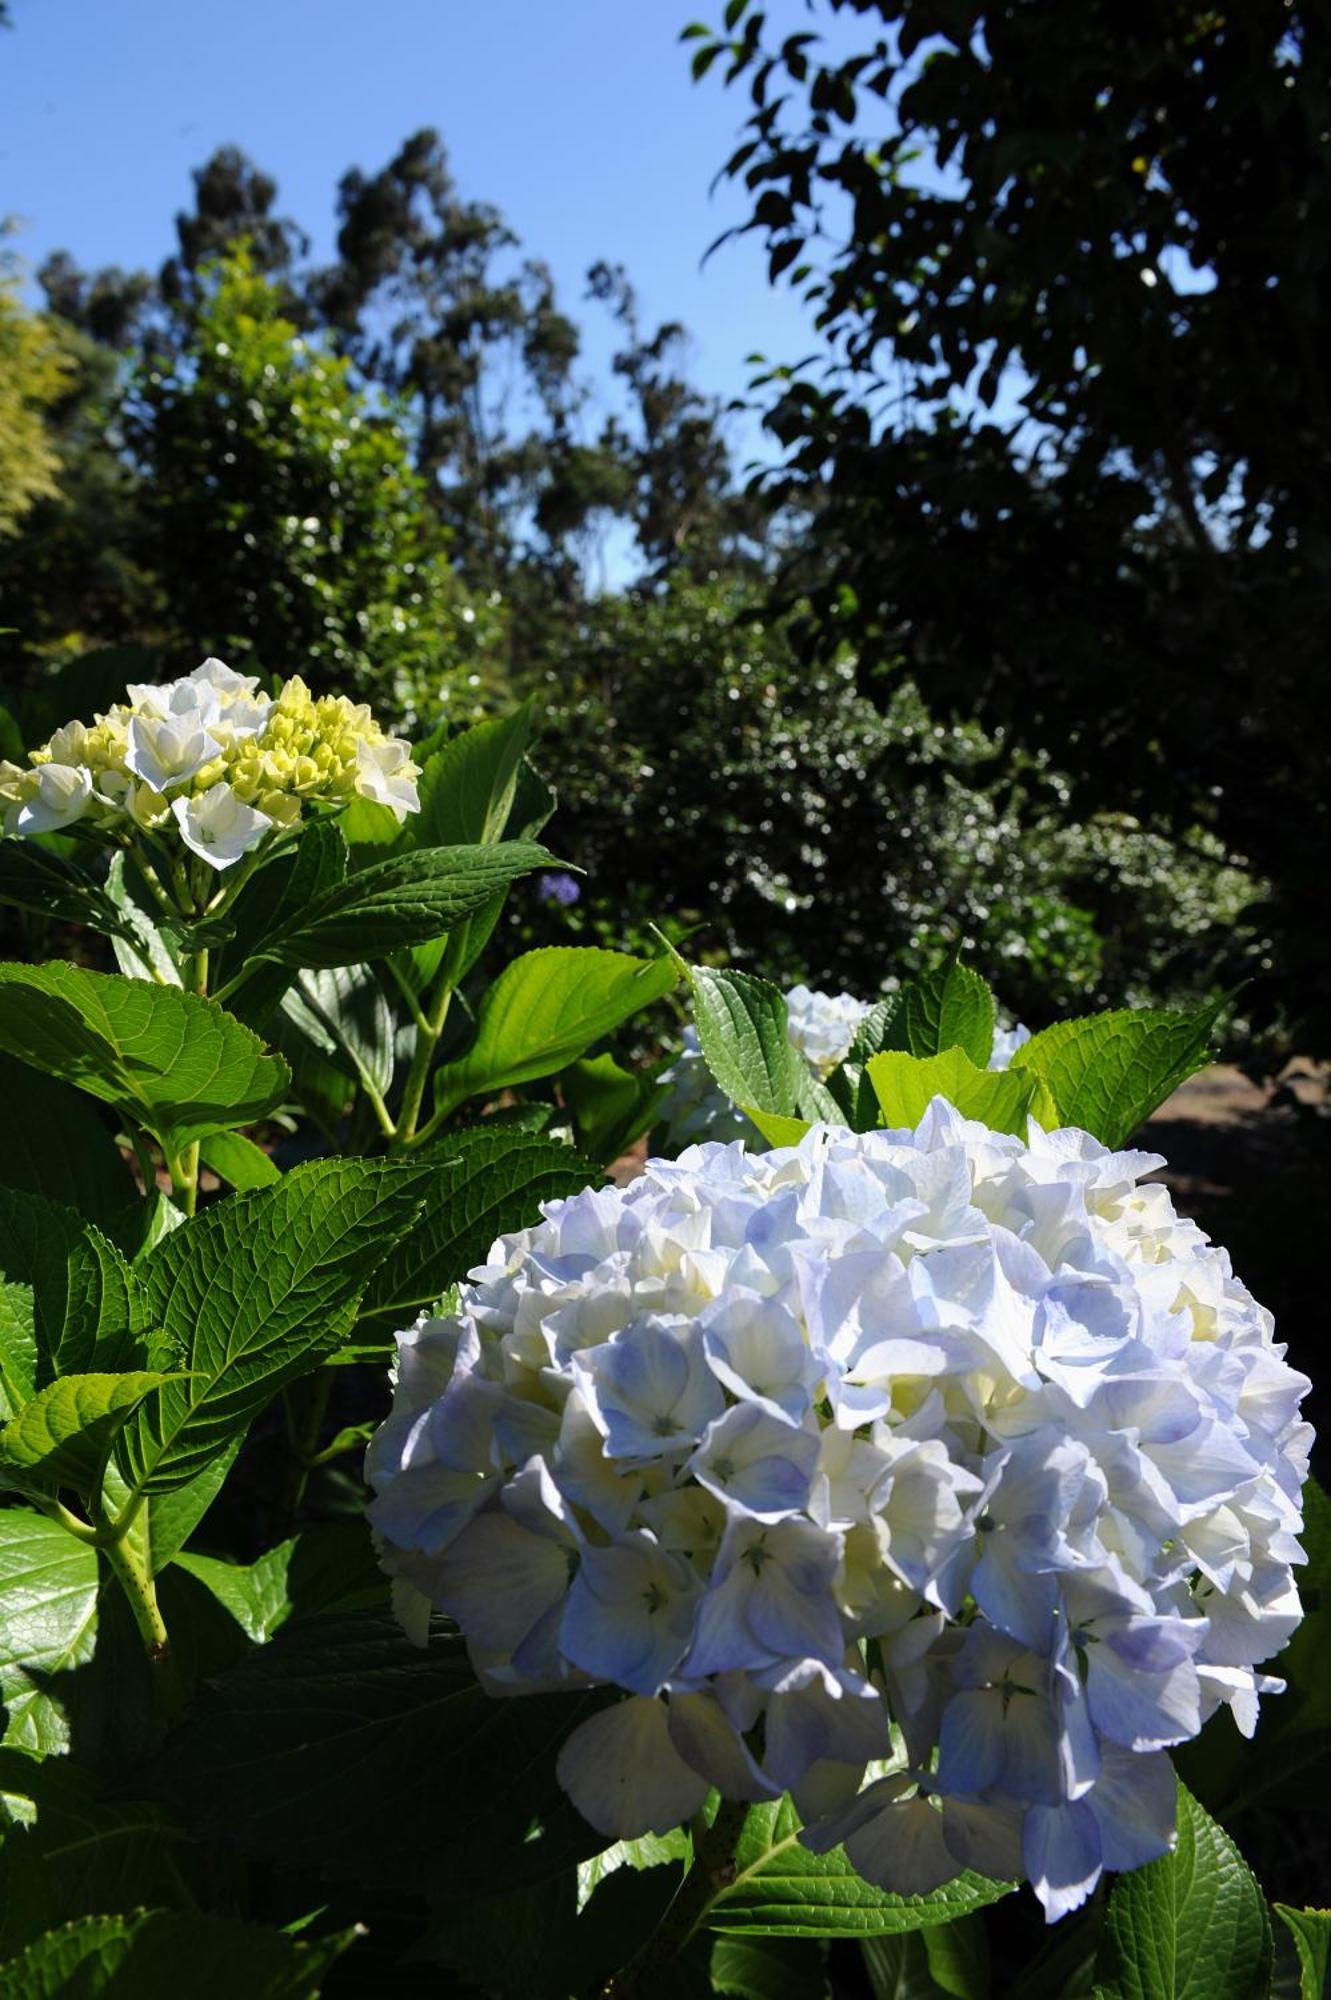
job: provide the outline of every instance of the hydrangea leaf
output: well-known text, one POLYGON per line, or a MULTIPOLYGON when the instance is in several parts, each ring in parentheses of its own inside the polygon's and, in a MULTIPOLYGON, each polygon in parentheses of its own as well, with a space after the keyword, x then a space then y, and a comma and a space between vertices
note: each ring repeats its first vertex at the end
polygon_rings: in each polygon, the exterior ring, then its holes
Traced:
POLYGON ((284 1385, 311 1369, 343 1342, 354 1321, 360 1294, 371 1273, 414 1219, 420 1207, 421 1172, 383 1162, 327 1159, 296 1168, 274 1186, 224 1201, 169 1237, 139 1266, 148 1311, 190 1379, 166 1384, 140 1409, 121 1436, 116 1457, 133 1490, 161 1494, 186 1483, 233 1440, 284 1385))
POLYGON ((789 1041, 787 1002, 779 988, 751 974, 691 965, 688 969, 700 1049, 717 1084, 730 1100, 752 1117, 755 1111, 787 1120, 797 1115, 800 1059, 789 1041))
POLYGON ((798 1937, 867 1937, 915 1930, 965 1914, 1009 1894, 1012 1885, 989 1880, 967 1871, 928 1895, 900 1896, 873 1886, 859 1875, 840 1848, 816 1856, 798 1842, 800 1819, 788 1797, 750 1810, 736 1850, 736 1876, 710 1906, 705 1922, 712 1930, 798 1937))
POLYGON ((210 1132, 253 1123, 282 1099, 290 1080, 283 1060, 265 1052, 257 1036, 216 1003, 171 987, 93 972, 63 962, 40 966, 0 964, 0 1047, 28 1064, 73 1083, 153 1134, 172 1153, 210 1132))
POLYGON ((480 722, 447 742, 425 759, 419 783, 420 812, 408 820, 403 834, 413 847, 441 847, 498 842, 507 826, 515 796, 521 763, 530 736, 531 704, 525 702, 510 715, 480 722))
MULTIPOLYGON (((215 961, 214 990, 222 990, 232 977, 244 976, 230 1004, 239 1017, 255 1029, 264 1029, 292 980, 292 968, 258 955, 265 943, 278 940, 302 921, 309 906, 346 880, 348 861, 347 845, 335 824, 316 819, 302 829, 294 846, 281 849, 261 866, 241 891, 231 914, 236 933, 215 961)), ((367 809, 386 811, 362 800, 367 809)))
POLYGON ((1221 1000, 1189 1012, 1131 1008, 1058 1023, 1036 1035, 1014 1053, 1008 1074, 1037 1074, 1045 1079, 1063 1125, 1084 1129, 1110 1147, 1122 1146, 1156 1107, 1190 1076, 1209 1063, 1212 1028, 1225 1002, 1221 1000))
POLYGON ((177 959, 158 920, 160 912, 153 906, 150 893, 126 852, 118 851, 111 858, 105 891, 122 918, 122 932, 112 940, 118 968, 128 977, 150 979, 177 986, 184 984, 177 959))
POLYGON ((63 1375, 37 1394, 0 1433, 0 1486, 12 1483, 23 1489, 66 1486, 85 1494, 95 1492, 109 1449, 122 1426, 146 1396, 172 1378, 157 1370, 137 1370, 114 1373, 79 1373, 63 1375))
POLYGON ((353 1074, 384 1096, 390 1091, 395 1065, 395 1033, 392 1009, 373 969, 365 964, 346 967, 303 971, 283 1001, 284 1011, 316 1044, 326 1043, 330 1054, 349 1063, 353 1074))
POLYGON ((954 960, 903 989, 900 1007, 893 1020, 893 1042, 882 1046, 898 1046, 919 1057, 935 1056, 955 1047, 963 1050, 979 1068, 986 1066, 992 1053, 995 1019, 995 1001, 991 990, 981 976, 954 960))
POLYGON ((0 837, 0 902, 43 916, 90 927, 109 937, 133 938, 131 928, 117 903, 85 871, 31 839, 0 837))
POLYGON ((5 1287, 0 1307, 0 1395, 6 1419, 17 1414, 21 1404, 60 1373, 130 1369, 148 1358, 140 1337, 147 1320, 139 1288, 128 1264, 110 1240, 73 1210, 15 1190, 0 1189, 0 1279, 5 1287))
POLYGON ((467 1053, 437 1071, 436 1097, 439 1108, 450 1110, 471 1098, 556 1073, 619 1025, 671 989, 677 974, 669 956, 651 960, 593 947, 549 947, 523 954, 504 969, 480 1003, 475 1040, 467 1053))
POLYGON ((810 1129, 810 1121, 799 1117, 786 1117, 760 1111, 755 1106, 744 1107, 746 1114, 772 1148, 797 1145, 810 1129))
POLYGON ((1103 1935, 1095 1963, 1095 1986, 1100 2000, 1246 2000, 1266 1992, 1272 1966, 1272 1936, 1263 1893, 1228 1835, 1210 1818, 1183 1785, 1179 1787, 1177 1845, 1171 1853, 1117 1879, 1108 1904, 1103 1935))
MULTIPOLYGON (((1291 1945, 1297 1962, 1297 1985, 1289 1989, 1300 2000, 1324 2000, 1331 1963, 1331 1909, 1298 1909, 1276 1902, 1272 1907, 1281 1919, 1285 1936, 1277 1941, 1277 1958, 1283 1957, 1285 1947, 1291 1945)), ((1274 1995, 1279 1984, 1275 1982, 1272 1989, 1274 1995)))
POLYGON ((865 1070, 880 1103, 883 1123, 889 1127, 915 1129, 934 1097, 942 1096, 963 1114, 996 1130, 1024 1135, 1038 1079, 1011 1072, 993 1072, 979 1068, 961 1048, 950 1048, 946 1052, 924 1058, 896 1051, 886 1051, 869 1059, 865 1070))
POLYGON ((408 1325, 475 1265, 484 1261, 496 1237, 538 1221, 540 1202, 573 1195, 602 1178, 596 1164, 561 1142, 511 1127, 491 1129, 484 1125, 448 1135, 421 1161, 428 1169, 422 1211, 413 1229, 389 1252, 366 1288, 357 1338, 388 1337, 408 1325))
POLYGON ((0 1053, 0 1100, 5 1108, 5 1143, 0 1149, 0 1185, 33 1193, 77 1209, 85 1219, 106 1228, 135 1195, 135 1184, 100 1110, 76 1089, 4 1053, 0 1053))
POLYGON ((5 1610, 0 1622, 0 1700, 8 1714, 3 1742, 37 1759, 68 1749, 68 1731, 58 1691, 47 1688, 52 1675, 89 1662, 95 1649, 99 1579, 96 1550, 68 1533, 58 1521, 24 1508, 8 1507, 0 1510, 0 1598, 5 1610))
MULTIPOLYGON (((824 2000, 830 1991, 823 1948, 817 1941, 794 1938, 735 1935, 715 1937, 709 1962, 712 1992, 732 1996, 737 2000, 824 2000)), ((894 2000, 908 2000, 904 1993, 894 2000)))
POLYGON ((575 1138, 585 1152, 607 1164, 626 1151, 651 1125, 668 1089, 650 1076, 627 1071, 608 1053, 574 1062, 560 1074, 560 1088, 564 1103, 572 1115, 575 1138))
POLYGON ((409 1643, 388 1614, 359 1613, 292 1622, 265 1646, 208 1685, 191 1717, 169 1737, 149 1782, 192 1827, 252 1856, 286 1858, 298 1851, 304 1864, 338 1876, 466 1894, 499 1878, 514 1886, 566 1867, 601 1844, 558 1793, 553 1771, 559 1743, 591 1713, 599 1697, 577 1693, 496 1703, 474 1680, 461 1640, 440 1622, 424 1650, 409 1643), (348 1770, 357 1772, 354 1795, 348 1792, 348 1770))
POLYGON ((248 1565, 190 1553, 177 1554, 174 1565, 200 1581, 255 1644, 266 1644, 281 1627, 295 1617, 363 1609, 387 1610, 389 1582, 377 1561, 367 1527, 363 1520, 321 1523, 274 1546, 248 1565))
POLYGON ((106 1992, 134 1993, 135 2000, 176 2000, 187 1992, 192 2000, 233 2000, 238 1993, 270 1995, 277 2000, 315 2000, 330 1967, 361 1935, 356 1928, 310 1942, 273 1929, 204 1914, 155 1910, 127 1916, 87 1916, 43 1934, 0 1970, 0 1988, 10 2000, 52 2000, 75 1991, 85 2000, 106 1992))
POLYGON ((276 1183, 281 1177, 279 1169, 261 1147, 241 1133, 224 1132, 207 1135, 200 1143, 201 1162, 237 1191, 246 1192, 276 1183))
POLYGON ((875 2000, 990 2000, 989 1956, 983 1918, 978 1912, 918 1931, 864 1940, 860 1950, 875 2000))
POLYGON ((492 845, 421 849, 392 855, 353 873, 346 881, 318 896, 295 916, 292 927, 263 941, 254 954, 292 968, 323 968, 349 965, 438 937, 485 903, 517 877, 554 861, 548 850, 533 842, 515 841, 492 845))

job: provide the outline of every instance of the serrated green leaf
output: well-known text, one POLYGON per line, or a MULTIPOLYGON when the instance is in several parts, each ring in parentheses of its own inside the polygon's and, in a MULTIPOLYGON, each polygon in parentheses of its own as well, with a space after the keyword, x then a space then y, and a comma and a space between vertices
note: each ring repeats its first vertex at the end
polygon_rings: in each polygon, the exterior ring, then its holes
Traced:
POLYGON ((530 734, 531 703, 524 703, 509 716, 480 722, 450 740, 425 760, 419 784, 421 811, 408 819, 403 833, 414 847, 446 847, 497 842, 505 830, 514 800, 519 769, 530 734))
POLYGON ((5 1286, 0 1301, 0 1395, 8 1421, 28 1398, 60 1373, 127 1369, 144 1364, 150 1357, 139 1336, 147 1320, 132 1270, 110 1240, 73 1210, 9 1189, 0 1189, 0 1278, 5 1286))
POLYGON ((863 1941, 861 1951, 875 2000, 988 2000, 990 1990, 988 1945, 983 1918, 977 1913, 915 1932, 863 1941))
MULTIPOLYGON (((147 1524, 146 1558, 153 1575, 164 1569, 188 1540, 220 1492, 240 1450, 243 1438, 238 1436, 191 1481, 170 1492, 157 1495, 144 1507, 141 1517, 147 1524)), ((118 1492, 109 1495, 118 1514, 129 1496, 129 1489, 122 1478, 118 1492)), ((108 1469, 108 1478, 117 1471, 113 1463, 108 1469)))
POLYGON ((1331 1909, 1298 1909, 1276 1902, 1272 1907, 1282 1921, 1287 1942, 1291 1942, 1297 1961, 1297 2000, 1325 2000, 1331 1963, 1331 1909))
POLYGON ((358 1340, 387 1337, 404 1328, 485 1258, 497 1237, 537 1221, 541 1202, 575 1194, 603 1177, 594 1163, 560 1142, 510 1127, 493 1128, 487 1124, 448 1135, 422 1158, 424 1204, 416 1224, 386 1256, 367 1287, 357 1330, 358 1340))
POLYGON ((95 1493, 108 1452, 124 1422, 149 1393, 170 1379, 160 1371, 136 1370, 121 1373, 66 1373, 37 1394, 0 1433, 0 1486, 13 1483, 21 1490, 32 1490, 34 1486, 67 1486, 83 1494, 95 1493))
POLYGON ((223 1132, 209 1135, 200 1142, 201 1162, 237 1191, 246 1192, 275 1184, 281 1177, 280 1171, 268 1154, 253 1141, 241 1133, 223 1132))
POLYGON ((256 1925, 198 1913, 183 1914, 157 1910, 125 1916, 79 1918, 34 1940, 21 1955, 0 1968, 0 1989, 8 2000, 57 2000, 57 1996, 93 2000, 103 1994, 133 1996, 133 2000, 232 2000, 243 1994, 270 2000, 316 2000, 324 1975, 360 1934, 354 1928, 314 1942, 256 1925))
POLYGON ((754 1107, 745 1107, 745 1112, 769 1146, 778 1148, 798 1145, 810 1128, 810 1121, 796 1117, 783 1117, 763 1112, 754 1107))
POLYGON ((105 1228, 133 1197, 135 1184, 100 1110, 75 1089, 5 1053, 0 1053, 0 1098, 5 1110, 5 1143, 0 1149, 0 1185, 32 1193, 77 1209, 88 1220, 105 1228))
POLYGON ((705 967, 688 967, 694 1014, 702 1054, 720 1090, 751 1117, 756 1113, 791 1120, 798 1112, 797 1085, 801 1063, 788 1038, 788 1009, 780 989, 754 975, 705 967))
POLYGON ((475 1041, 463 1057, 442 1066, 436 1075, 436 1102, 448 1111, 469 1099, 555 1073, 674 985, 677 974, 669 958, 649 960, 591 947, 552 947, 525 953, 505 968, 480 1003, 475 1041))
POLYGON ((956 1047, 962 1049, 977 1067, 984 1068, 992 1052, 995 1017, 994 996, 982 977, 956 961, 905 987, 892 1029, 902 1037, 906 1051, 920 1057, 936 1056, 956 1047))
POLYGON ((243 887, 231 912, 235 935, 221 953, 214 970, 214 991, 220 991, 231 978, 244 978, 229 1004, 240 1019, 256 1029, 267 1030, 274 1012, 292 981, 292 968, 259 956, 264 944, 280 938, 301 923, 309 906, 345 881, 348 867, 347 845, 336 824, 317 819, 303 828, 295 845, 278 851, 243 887))
POLYGON ((1266 1992, 1272 1966, 1272 1936, 1262 1893, 1232 1841, 1180 1783, 1177 1845, 1171 1853, 1115 1880, 1094 1971, 1098 2000, 1249 2000, 1266 1992))
POLYGON ((705 1921, 712 1930, 782 1936, 861 1938, 919 1929, 969 1913, 1008 1894, 1013 1885, 991 1881, 968 1871, 928 1895, 898 1896, 872 1886, 858 1874, 839 1847, 826 1855, 814 1855, 798 1841, 800 1821, 789 1798, 750 1809, 736 1851, 736 1876, 711 1905, 705 1921))
POLYGON ((713 1942, 710 1960, 710 1977, 713 1993, 735 1996, 737 2000, 824 2000, 829 1990, 823 1946, 817 1941, 794 1938, 750 1936, 718 1936, 713 1942))
POLYGON ((185 1483, 231 1443, 282 1388, 336 1349, 349 1333, 364 1283, 419 1210, 420 1172, 384 1162, 327 1159, 295 1168, 276 1185, 219 1203, 161 1244, 139 1267, 148 1313, 190 1379, 165 1385, 139 1410, 120 1438, 117 1461, 133 1490, 161 1494, 185 1483))
MULTIPOLYGON (((0 1695, 8 1716, 3 1742, 37 1759, 68 1749, 68 1732, 57 1689, 47 1690, 50 1677, 91 1660, 95 1645, 99 1578, 96 1551, 70 1534, 59 1522, 24 1508, 0 1508, 0 1695)), ((0 1936, 4 1935, 4 1918, 0 1914, 0 1936)))
POLYGON ((943 1097, 966 1117, 977 1120, 995 1130, 1024 1136, 1038 1079, 1012 1071, 994 1072, 978 1068, 961 1048, 954 1048, 926 1059, 895 1051, 883 1052, 869 1059, 864 1070, 878 1098, 884 1126, 915 1129, 934 1097, 943 1097))
POLYGON ((112 939, 118 969, 127 976, 178 986, 183 983, 175 953, 157 921, 160 911, 153 905, 150 892, 123 850, 112 855, 105 891, 122 918, 123 931, 112 939))
POLYGON ((577 1865, 578 1896, 577 1907, 580 1912, 602 1884, 621 1868, 627 1867, 635 1870, 690 1862, 692 1855, 692 1841, 687 1828, 678 1827, 663 1835, 648 1834, 637 1839, 619 1841, 577 1865))
POLYGON ((328 1038, 331 1053, 349 1061, 354 1074, 384 1097, 390 1092, 395 1064, 395 1025, 389 1002, 372 968, 366 965, 303 971, 282 1001, 286 1014, 317 1042, 321 1033, 328 1038))
POLYGON ((1057 1023, 1035 1036, 1014 1053, 1008 1074, 1033 1073, 1043 1077, 1056 1104, 1060 1124, 1085 1130, 1111 1148, 1123 1145, 1153 1110, 1183 1082, 1210 1061, 1210 1034, 1224 1000, 1187 1013, 1150 1009, 1128 1009, 1057 1023))
POLYGON ((649 1075, 636 1074, 623 1068, 611 1054, 605 1054, 571 1063, 560 1075, 561 1096, 572 1117, 575 1141, 586 1154, 609 1165, 649 1129, 668 1088, 649 1075))
POLYGON ((70 1081, 150 1132, 172 1154, 211 1131, 253 1123, 283 1098, 290 1076, 282 1059, 265 1053, 257 1037, 214 1002, 171 988, 54 962, 40 967, 0 964, 0 1047, 36 1068, 70 1081))
POLYGON ((175 1565, 201 1582, 255 1644, 267 1643, 290 1619, 365 1609, 388 1610, 389 1583, 376 1560, 370 1535, 363 1520, 320 1524, 271 1548, 250 1565, 232 1563, 188 1552, 175 1556, 175 1565))
POLYGON ((109 937, 130 934, 125 919, 115 902, 84 870, 30 840, 10 837, 0 838, 0 901, 46 917, 90 927, 109 937))
POLYGON ((553 862, 547 850, 532 842, 507 842, 494 845, 420 849, 392 855, 352 874, 345 882, 317 897, 296 916, 294 926, 263 941, 253 955, 293 968, 329 968, 359 963, 437 937, 484 904, 516 877, 553 862))
POLYGON ((104 1232, 132 1266, 186 1220, 184 1213, 162 1191, 154 1189, 150 1194, 135 1199, 110 1218, 104 1232))
POLYGON ((255 1857, 301 1857, 302 1865, 346 1877, 466 1895, 499 1879, 515 1885, 570 1865, 598 1843, 559 1792, 553 1770, 559 1744, 599 1703, 594 1692, 496 1702, 477 1686, 460 1640, 439 1623, 426 1650, 411 1646, 389 1615, 364 1613, 294 1622, 203 1692, 193 1715, 167 1739, 151 1785, 196 1830, 255 1857), (346 1790, 350 1771, 356 1772, 354 1804, 346 1790))

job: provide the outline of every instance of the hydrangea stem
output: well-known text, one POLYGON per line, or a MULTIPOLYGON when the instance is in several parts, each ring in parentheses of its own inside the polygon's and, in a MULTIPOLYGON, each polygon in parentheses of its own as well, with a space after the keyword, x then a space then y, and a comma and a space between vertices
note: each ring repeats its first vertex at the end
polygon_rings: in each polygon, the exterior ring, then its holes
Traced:
POLYGON ((749 1809, 744 1802, 723 1801, 710 1828, 701 1814, 693 1822, 693 1864, 653 1932, 632 1959, 604 1983, 598 2000, 636 2000, 660 1973, 680 1956, 715 1901, 736 1875, 736 1852, 749 1809))
POLYGON ((398 1151, 410 1145, 415 1137, 432 1061, 446 1022, 452 995, 452 987, 445 974, 432 997, 422 1023, 418 1023, 415 1048, 403 1095, 393 1150, 398 1151))

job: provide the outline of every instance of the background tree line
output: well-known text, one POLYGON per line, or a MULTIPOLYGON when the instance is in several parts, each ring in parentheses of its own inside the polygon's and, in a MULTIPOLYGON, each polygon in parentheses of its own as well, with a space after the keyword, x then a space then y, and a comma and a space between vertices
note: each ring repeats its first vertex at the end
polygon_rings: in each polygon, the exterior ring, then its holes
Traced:
POLYGON ((1296 8, 1258 3, 1229 28, 1196 8, 1067 10, 1043 0, 996 8, 919 0, 819 0, 864 19, 864 53, 827 67, 809 33, 775 36, 762 15, 731 0, 723 25, 691 30, 694 69, 749 88, 752 116, 729 170, 749 188, 776 281, 808 290, 822 351, 800 369, 774 358, 753 391, 777 450, 767 474, 745 482, 732 466, 722 409, 690 380, 684 328, 644 325, 629 273, 602 263, 589 272, 583 308, 616 322, 615 407, 592 397, 578 323, 498 210, 459 191, 436 133, 413 134, 383 168, 342 177, 335 260, 319 266, 270 177, 232 148, 206 162, 161 272, 84 271, 66 254, 41 268, 42 313, 4 292, 0 339, 26 343, 27 460, 1 470, 0 601, 9 686, 34 688, 74 655, 129 640, 177 656, 251 649, 265 666, 364 691, 422 728, 531 693, 544 713, 546 762, 562 796, 561 849, 591 871, 581 904, 528 908, 534 934, 625 937, 660 915, 708 925, 707 946, 784 974, 865 987, 888 957, 904 973, 955 943, 973 948, 1014 1010, 1194 993, 1256 973, 1245 1001, 1255 1060, 1331 1027, 1324 925, 1312 919, 1325 869, 1325 683, 1318 655, 1327 548, 1316 505, 1325 490, 1325 41, 1296 8), (633 584, 605 585, 605 546, 632 547, 633 584))

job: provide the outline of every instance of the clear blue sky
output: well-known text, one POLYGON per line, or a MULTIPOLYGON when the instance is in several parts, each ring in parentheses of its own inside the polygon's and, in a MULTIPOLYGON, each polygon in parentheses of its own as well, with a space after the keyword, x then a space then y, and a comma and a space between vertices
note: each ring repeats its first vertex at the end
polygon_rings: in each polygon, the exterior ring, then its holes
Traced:
MULTIPOLYGON (((750 350, 794 360, 811 345, 803 312, 789 293, 769 289, 756 237, 726 245, 701 268, 707 244, 743 212, 743 191, 708 186, 734 144, 748 99, 720 87, 717 72, 695 87, 677 34, 690 18, 718 19, 722 0, 223 0, 11 0, 12 30, 0 35, 0 211, 22 219, 17 248, 35 266, 51 249, 68 248, 83 265, 157 266, 173 246, 173 215, 191 201, 190 171, 222 143, 237 143, 279 181, 281 207, 310 233, 316 258, 332 252, 334 188, 347 166, 381 167, 408 133, 426 124, 441 130, 462 193, 496 203, 532 253, 552 266, 564 306, 587 327, 587 371, 604 382, 613 340, 598 308, 581 306, 583 271, 599 256, 625 263, 639 291, 645 320, 680 318, 693 333, 692 373, 703 388, 727 396, 744 391, 750 350)), ((810 25, 801 0, 770 0, 775 23, 810 25)), ((755 447, 757 431, 746 422, 734 436, 743 453, 755 447)))

